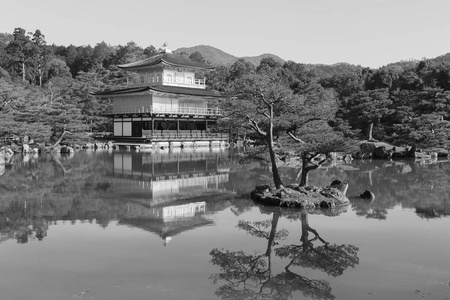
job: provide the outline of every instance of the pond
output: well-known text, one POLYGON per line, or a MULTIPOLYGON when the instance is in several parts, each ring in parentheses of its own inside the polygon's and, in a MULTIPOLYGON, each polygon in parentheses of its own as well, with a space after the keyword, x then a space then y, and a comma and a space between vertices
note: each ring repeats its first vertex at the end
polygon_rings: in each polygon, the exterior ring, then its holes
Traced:
MULTIPOLYGON (((450 217, 450 164, 447 160, 424 164, 412 161, 354 161, 350 163, 327 163, 310 174, 310 185, 328 185, 334 179, 346 180, 350 185, 347 193, 352 203, 345 207, 308 213, 297 210, 259 207, 249 199, 249 192, 256 186, 271 181, 271 174, 267 167, 257 163, 239 165, 232 150, 199 149, 188 151, 129 152, 111 151, 81 151, 69 156, 14 156, 14 164, 0 170, 0 300, 31 299, 37 300, 70 299, 291 299, 448 299, 450 292, 450 217), (367 188, 376 194, 375 201, 362 200, 357 197, 367 188)), ((283 167, 281 171, 285 184, 298 181, 299 169, 283 167)))

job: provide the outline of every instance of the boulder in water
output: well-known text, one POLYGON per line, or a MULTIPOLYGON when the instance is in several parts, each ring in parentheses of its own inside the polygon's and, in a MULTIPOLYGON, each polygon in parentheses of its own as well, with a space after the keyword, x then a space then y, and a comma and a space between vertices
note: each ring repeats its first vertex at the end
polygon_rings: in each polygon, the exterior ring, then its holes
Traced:
POLYGON ((373 200, 375 199, 375 197, 374 193, 368 190, 364 191, 361 195, 360 193, 360 198, 364 199, 368 199, 373 200))

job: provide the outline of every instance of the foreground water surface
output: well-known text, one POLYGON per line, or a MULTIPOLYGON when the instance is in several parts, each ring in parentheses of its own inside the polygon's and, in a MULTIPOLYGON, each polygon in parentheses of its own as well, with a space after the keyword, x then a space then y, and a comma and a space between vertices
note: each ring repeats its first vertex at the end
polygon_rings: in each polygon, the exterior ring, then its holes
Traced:
MULTIPOLYGON (((450 291, 450 262, 448 255, 450 248, 450 185, 450 164, 447 160, 425 165, 411 161, 354 161, 350 163, 327 164, 311 173, 310 184, 327 185, 334 179, 348 180, 351 205, 343 208, 310 213, 294 210, 258 207, 248 197, 253 186, 271 181, 269 168, 259 164, 239 165, 228 150, 201 150, 147 153, 121 152, 78 152, 71 156, 17 156, 12 166, 0 168, 0 300, 17 299, 49 300, 58 299, 284 299, 448 299, 450 291), (374 201, 361 200, 357 196, 368 188, 377 195, 374 201)), ((298 181, 299 170, 295 168, 281 168, 285 184, 298 181)))

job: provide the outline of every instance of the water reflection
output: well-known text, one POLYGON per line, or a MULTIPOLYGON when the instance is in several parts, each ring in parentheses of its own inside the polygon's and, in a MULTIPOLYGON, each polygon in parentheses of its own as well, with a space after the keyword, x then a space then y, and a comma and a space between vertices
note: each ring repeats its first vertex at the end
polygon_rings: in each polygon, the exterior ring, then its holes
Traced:
POLYGON ((15 238, 19 244, 26 243, 31 240, 36 240, 42 241, 47 235, 48 227, 51 222, 38 213, 39 214, 30 214, 27 210, 27 201, 22 206, 19 202, 14 202, 2 212, 0 212, 0 242, 6 240, 15 238))
POLYGON ((80 152, 75 155, 26 155, 22 157, 17 156, 11 171, 1 177, 0 192, 4 192, 0 202, 0 241, 16 238, 19 243, 26 243, 32 240, 43 240, 50 224, 60 220, 74 223, 78 220, 88 220, 106 228, 113 219, 123 225, 137 227, 157 234, 166 242, 181 232, 201 226, 211 225, 212 221, 205 218, 205 214, 221 206, 218 202, 210 201, 212 196, 229 194, 224 186, 228 183, 231 160, 228 151, 202 151, 161 152, 153 153, 119 152, 80 152))
POLYGON ((386 220, 387 218, 388 210, 381 201, 377 201, 377 203, 375 199, 369 199, 351 198, 352 209, 355 211, 358 216, 362 216, 366 218, 371 219, 386 220))
MULTIPOLYGON (((252 207, 251 201, 235 201, 232 205, 217 196, 233 193, 248 198, 248 192, 255 186, 271 179, 270 170, 258 164, 237 165, 229 151, 214 151, 203 149, 188 152, 180 149, 176 151, 140 152, 84 151, 69 155, 36 155, 14 156, 13 164, 4 168, 0 177, 0 222, 1 240, 16 239, 20 244, 33 240, 43 240, 46 236, 48 227, 53 223, 60 220, 70 221, 83 220, 96 223, 106 228, 113 219, 123 225, 138 227, 158 235, 165 241, 182 232, 204 226, 214 225, 205 215, 229 205, 236 217, 252 207)), ((398 205, 413 209, 419 218, 432 219, 450 216, 450 191, 447 187, 450 180, 450 164, 446 161, 437 161, 432 164, 422 164, 412 161, 366 161, 360 160, 345 164, 329 164, 311 173, 310 183, 316 185, 327 184, 337 178, 351 183, 347 194, 350 198, 353 210, 359 216, 372 219, 387 220, 390 211, 398 205), (358 195, 367 188, 377 195, 374 201, 360 200, 358 195)), ((281 168, 285 183, 296 182, 299 169, 294 168, 281 168)))
POLYGON ((165 246, 171 241, 173 237, 182 233, 183 232, 203 226, 212 225, 213 222, 205 217, 207 206, 206 201, 189 203, 179 205, 175 205, 153 208, 149 209, 144 216, 141 212, 137 213, 128 213, 122 217, 119 223, 121 225, 125 225, 139 228, 159 235, 164 241, 165 246))
POLYGON ((349 164, 329 165, 315 171, 311 184, 317 184, 338 178, 350 183, 349 189, 347 193, 357 214, 366 218, 384 220, 388 219, 388 211, 400 204, 402 207, 414 209, 421 218, 431 218, 442 217, 450 215, 450 191, 447 186, 450 181, 450 161, 436 161, 426 164, 412 160, 400 161, 393 161, 377 160, 371 161, 357 160, 349 164), (374 201, 359 200, 359 195, 365 190, 371 190, 377 197, 374 201))
POLYGON ((224 183, 229 182, 229 167, 230 161, 225 153, 206 152, 154 153, 126 153, 121 152, 113 154, 114 158, 114 172, 110 179, 109 184, 105 186, 105 191, 108 190, 108 194, 114 194, 114 197, 132 197, 143 198, 144 194, 146 200, 152 200, 152 205, 165 203, 176 200, 191 198, 203 195, 210 192, 216 193, 224 190, 224 183))
MULTIPOLYGON (((348 181, 351 206, 335 210, 311 212, 258 207, 249 199, 249 192, 254 186, 266 183, 271 178, 269 169, 256 163, 238 165, 228 151, 158 152, 79 151, 72 156, 17 156, 0 177, 0 245, 2 260, 0 291, 5 299, 60 299, 82 295, 98 299, 214 299, 218 298, 247 299, 295 299, 299 298, 342 299, 412 299, 419 288, 430 299, 444 299, 447 295, 449 265, 442 250, 450 247, 447 236, 450 167, 448 161, 425 165, 409 161, 354 161, 350 164, 328 165, 311 172, 310 183, 316 185, 329 184, 334 178, 348 181), (357 197, 367 188, 376 194, 375 201, 365 201, 357 197)), ((284 183, 296 182, 299 169, 282 167, 284 183)))
POLYGON ((127 199, 134 198, 135 201, 128 203, 126 213, 122 215, 119 224, 135 227, 157 234, 164 240, 164 245, 168 244, 173 237, 183 232, 203 226, 211 225, 214 223, 205 217, 207 205, 205 201, 195 202, 195 198, 219 194, 225 191, 224 185, 229 179, 229 167, 230 161, 225 152, 200 151, 202 152, 161 151, 156 153, 114 153, 114 174, 111 183, 111 187, 106 195, 111 198, 111 194, 127 199), (188 203, 179 203, 188 199, 188 203), (177 205, 172 204, 176 201, 177 205))
MULTIPOLYGON (((331 276, 336 277, 342 275, 347 268, 354 267, 359 263, 357 246, 347 244, 337 245, 324 240, 317 231, 310 226, 308 220, 308 212, 304 211, 276 208, 269 209, 261 207, 262 213, 272 213, 272 220, 250 222, 246 221, 239 221, 237 227, 254 237, 266 239, 267 243, 265 251, 254 251, 261 254, 251 254, 240 250, 234 251, 214 248, 210 253, 212 264, 220 267, 221 273, 212 275, 211 278, 214 284, 223 284, 216 291, 216 295, 224 299, 292 299, 294 292, 301 292, 304 296, 316 299, 334 299, 329 282, 322 279, 313 279, 300 274, 302 268, 319 270, 331 276), (290 220, 301 224, 301 235, 298 244, 290 244, 280 245, 289 234, 287 230, 277 228, 281 216, 290 220), (274 255, 281 258, 284 270, 276 273, 273 266, 274 255)), ((346 208, 339 208, 336 210, 318 211, 314 213, 325 213, 331 216, 339 215, 346 208)))

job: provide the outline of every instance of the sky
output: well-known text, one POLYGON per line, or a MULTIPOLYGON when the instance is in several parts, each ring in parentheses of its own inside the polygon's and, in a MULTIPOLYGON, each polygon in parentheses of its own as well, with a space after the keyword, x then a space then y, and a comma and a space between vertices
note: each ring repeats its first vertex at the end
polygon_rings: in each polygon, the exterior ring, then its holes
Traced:
POLYGON ((40 29, 48 44, 81 46, 86 45, 94 46, 103 41, 113 46, 126 44, 131 41, 144 48, 151 45, 159 49, 166 41, 170 50, 199 45, 210 45, 237 57, 254 56, 266 53, 274 54, 285 60, 291 60, 298 63, 331 64, 343 62, 375 68, 403 60, 433 58, 450 52, 450 0, 260 0, 168 0, 121 0, 2 0, 0 7, 0 32, 12 33, 17 26, 31 32, 40 29))

